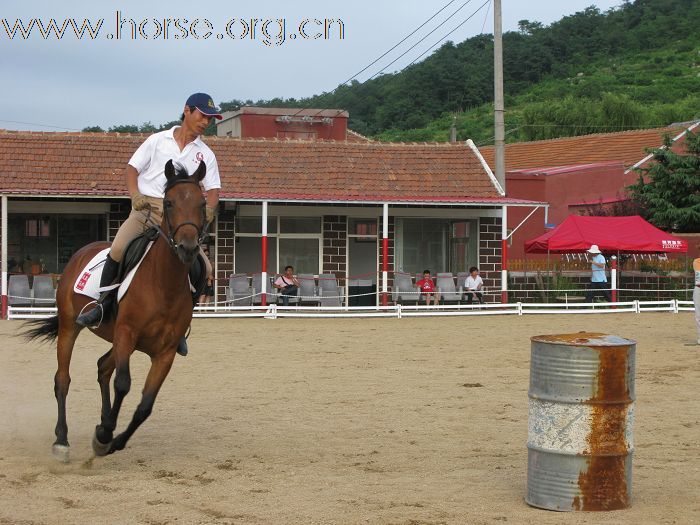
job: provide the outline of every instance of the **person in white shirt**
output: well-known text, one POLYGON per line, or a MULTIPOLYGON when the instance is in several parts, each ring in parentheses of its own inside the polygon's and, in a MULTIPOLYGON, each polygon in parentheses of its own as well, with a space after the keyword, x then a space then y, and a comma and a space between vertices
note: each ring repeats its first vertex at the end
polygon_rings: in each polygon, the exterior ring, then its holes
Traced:
POLYGON ((477 267, 471 267, 469 271, 470 272, 465 281, 465 290, 467 294, 467 304, 472 304, 474 296, 475 296, 480 304, 484 304, 483 293, 479 292, 483 289, 483 281, 479 274, 479 271, 477 267))
MULTIPOLYGON (((104 265, 101 280, 101 287, 110 285, 116 277, 120 261, 128 244, 154 224, 160 224, 162 220, 164 191, 167 180, 164 171, 166 163, 170 160, 183 166, 189 174, 194 173, 201 162, 206 163, 206 173, 202 182, 206 195, 206 224, 213 221, 221 187, 218 165, 214 153, 201 139, 201 135, 214 118, 222 118, 211 97, 204 93, 195 93, 187 99, 181 117, 181 125, 150 135, 131 157, 126 168, 126 185, 131 198, 132 208, 130 215, 121 226, 115 237, 104 265)), ((92 326, 109 316, 114 294, 104 292, 94 308, 80 315, 76 321, 81 326, 92 326)), ((182 355, 188 354, 184 337, 177 351, 182 355)), ((204 256, 208 278, 212 276, 211 262, 204 256)))

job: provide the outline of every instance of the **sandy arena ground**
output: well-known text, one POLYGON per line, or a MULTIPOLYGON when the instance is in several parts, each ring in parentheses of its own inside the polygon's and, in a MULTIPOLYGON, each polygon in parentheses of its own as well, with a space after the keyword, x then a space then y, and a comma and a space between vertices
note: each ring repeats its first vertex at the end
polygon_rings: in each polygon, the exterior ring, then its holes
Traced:
MULTIPOLYGON (((700 523, 700 347, 685 346, 694 337, 692 314, 648 314, 336 320, 198 320, 193 324, 189 358, 178 358, 150 417, 122 452, 103 458, 93 458, 90 441, 100 413, 95 361, 107 346, 87 332, 80 337, 73 356, 68 415, 72 462, 64 466, 50 456, 56 410, 53 394, 54 347, 29 345, 14 336, 21 328, 19 321, 0 321, 0 524, 86 524, 373 523, 401 524, 572 523, 700 523), (531 335, 581 331, 599 331, 637 339, 636 411, 633 502, 629 510, 605 513, 557 513, 529 508, 524 502, 527 466, 527 394, 531 335)), ((119 428, 124 428, 139 398, 148 360, 138 353, 132 360, 132 390, 123 407, 119 428)))

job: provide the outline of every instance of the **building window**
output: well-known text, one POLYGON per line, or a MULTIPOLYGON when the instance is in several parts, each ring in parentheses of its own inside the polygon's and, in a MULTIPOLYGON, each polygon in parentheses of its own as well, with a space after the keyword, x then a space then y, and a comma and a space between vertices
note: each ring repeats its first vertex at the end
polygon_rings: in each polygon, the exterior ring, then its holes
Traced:
POLYGON ((47 218, 43 218, 41 219, 25 219, 25 237, 50 237, 50 220, 47 218))
POLYGON ((350 227, 348 235, 354 237, 357 242, 368 242, 375 243, 377 239, 377 219, 350 219, 350 227))
MULTIPOLYGON (((282 273, 285 266, 292 265, 296 273, 319 274, 321 268, 322 222, 320 217, 268 217, 268 235, 267 272, 271 274, 282 273)), ((235 245, 235 271, 239 273, 260 273, 262 264, 261 217, 237 217, 236 222, 235 245)))
POLYGON ((456 273, 468 271, 469 266, 478 266, 478 255, 477 220, 438 219, 432 218, 396 218, 396 270, 414 274, 420 273, 425 269, 430 269, 433 274, 444 272, 456 273))

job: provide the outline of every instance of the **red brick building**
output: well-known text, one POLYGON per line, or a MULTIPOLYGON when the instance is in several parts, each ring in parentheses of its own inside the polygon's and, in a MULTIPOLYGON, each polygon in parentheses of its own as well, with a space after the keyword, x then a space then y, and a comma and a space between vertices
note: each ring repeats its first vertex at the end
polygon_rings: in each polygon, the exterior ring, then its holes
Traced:
MULTIPOLYGON (((494 301, 500 294, 501 217, 504 207, 532 207, 532 202, 505 197, 474 144, 399 144, 371 142, 258 139, 208 137, 204 140, 216 153, 222 178, 221 204, 211 238, 219 301, 224 298, 229 275, 235 272, 251 274, 262 271, 261 245, 263 208, 267 208, 268 252, 266 272, 275 274, 291 263, 299 273, 334 273, 345 287, 349 278, 364 276, 374 282, 378 293, 384 288, 383 216, 386 209, 388 239, 386 257, 389 282, 393 271, 416 273, 427 267, 436 272, 461 272, 473 265, 479 266, 494 301)), ((125 164, 146 136, 117 134, 0 132, 0 192, 3 221, 3 271, 60 273, 74 251, 87 242, 111 239, 130 210, 124 180, 125 164), (28 259, 31 263, 26 270, 22 263, 28 259)))
POLYGON ((217 123, 217 135, 238 138, 267 138, 313 140, 352 140, 359 136, 347 130, 348 111, 331 109, 268 108, 258 107, 242 107, 237 111, 224 113, 221 121, 217 123))

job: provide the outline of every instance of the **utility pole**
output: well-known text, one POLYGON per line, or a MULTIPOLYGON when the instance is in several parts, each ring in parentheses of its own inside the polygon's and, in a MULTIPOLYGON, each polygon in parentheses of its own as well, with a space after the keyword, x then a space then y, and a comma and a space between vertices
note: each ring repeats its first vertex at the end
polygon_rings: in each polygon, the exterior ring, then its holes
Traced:
POLYGON ((495 176, 505 193, 506 188, 505 173, 505 145, 504 112, 503 69, 502 23, 501 0, 494 0, 494 93, 495 157, 495 176))
MULTIPOLYGON (((494 98, 495 176, 503 191, 505 197, 506 187, 505 164, 504 102, 503 77, 502 15, 501 8, 501 0, 494 0, 494 98)), ((502 207, 501 226, 501 298, 503 304, 508 302, 508 233, 507 215, 508 207, 505 203, 502 207)))

